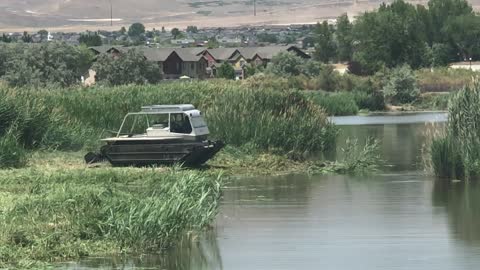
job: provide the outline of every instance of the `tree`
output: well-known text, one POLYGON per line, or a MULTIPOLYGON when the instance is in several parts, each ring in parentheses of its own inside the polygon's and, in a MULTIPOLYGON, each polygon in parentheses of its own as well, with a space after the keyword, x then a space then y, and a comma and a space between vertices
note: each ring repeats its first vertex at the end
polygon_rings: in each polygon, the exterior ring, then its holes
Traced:
POLYGON ((181 33, 179 29, 177 28, 173 28, 171 31, 172 36, 173 34, 173 39, 176 39, 181 33))
POLYGON ((235 71, 232 65, 231 66, 228 62, 224 62, 216 71, 216 77, 219 78, 231 79, 231 80, 235 79, 235 71))
POLYGON ((9 43, 10 43, 14 40, 13 39, 5 34, 2 34, 2 37, 0 38, 0 42, 9 43))
POLYGON ((353 32, 355 43, 355 51, 353 54, 353 60, 357 62, 366 73, 373 74, 384 66, 389 67, 393 67, 406 63, 415 68, 426 66, 430 64, 427 47, 427 41, 425 33, 425 27, 414 6, 401 0, 397 0, 388 6, 383 3, 377 11, 367 12, 358 18, 353 28, 353 32))
POLYGON ((315 48, 314 57, 315 59, 326 63, 335 58, 336 54, 336 50, 332 35, 333 31, 331 27, 328 24, 326 20, 322 24, 318 23, 317 24, 314 31, 315 35, 315 48))
POLYGON ((102 40, 100 36, 96 32, 92 34, 92 33, 89 32, 85 34, 81 34, 78 40, 80 44, 82 44, 88 47, 97 46, 101 46, 102 44, 102 40))
POLYGON ((187 26, 186 31, 190 33, 196 33, 198 32, 198 28, 195 26, 187 26))
POLYGON ((337 48, 338 60, 343 61, 350 61, 352 56, 353 51, 352 47, 353 45, 352 26, 346 13, 337 18, 336 30, 335 34, 337 43, 337 48))
POLYGON ((22 38, 22 41, 25 43, 32 43, 33 41, 32 37, 27 33, 29 32, 24 31, 22 38))
POLYGON ((42 42, 48 39, 48 31, 44 29, 43 30, 39 30, 37 33, 41 36, 40 37, 41 42, 42 42))
POLYGON ((257 40, 260 42, 272 43, 274 44, 278 43, 278 39, 277 35, 273 34, 265 33, 260 33, 258 34, 257 35, 257 40))
POLYGON ((408 65, 404 65, 396 68, 391 71, 391 73, 387 77, 388 79, 384 86, 383 91, 385 99, 393 104, 401 104, 408 103, 412 102, 416 100, 420 94, 420 92, 417 86, 416 79, 413 71, 408 65))
POLYGON ((443 43, 448 42, 448 36, 443 35, 443 30, 447 22, 453 17, 464 15, 473 15, 473 9, 471 5, 465 0, 430 0, 428 3, 428 9, 430 17, 431 22, 431 26, 430 37, 431 43, 435 42, 439 43, 443 43))
POLYGON ((468 60, 474 55, 479 53, 480 41, 480 17, 472 14, 467 15, 462 15, 450 18, 446 23, 443 30, 446 36, 450 37, 450 41, 457 49, 463 60, 468 60))
POLYGON ((81 46, 72 46, 61 43, 54 43, 28 44, 14 44, 8 45, 8 53, 5 65, 5 74, 3 78, 9 85, 17 87, 25 86, 42 87, 48 85, 53 84, 65 87, 79 82, 82 75, 86 73, 92 62, 93 56, 88 48, 81 46))
POLYGON ((110 85, 120 85, 134 83, 134 84, 157 83, 161 78, 161 72, 159 66, 154 62, 150 62, 144 57, 143 53, 134 49, 132 49, 115 57, 109 54, 103 54, 98 57, 92 69, 96 71, 96 80, 110 85))
POLYGON ((138 37, 145 33, 145 27, 143 24, 139 23, 134 23, 129 27, 128 31, 128 35, 131 37, 138 37))
POLYGON ((296 76, 302 74, 302 66, 305 60, 291 52, 280 52, 272 57, 271 61, 268 65, 266 71, 279 76, 296 76))
POLYGON ((207 47, 210 48, 217 48, 219 47, 219 43, 215 37, 212 37, 208 39, 207 47))
POLYGON ((434 43, 431 49, 431 58, 432 66, 438 67, 439 66, 446 66, 451 62, 453 61, 452 55, 454 55, 453 50, 453 49, 450 45, 441 43, 434 43))
POLYGON ((162 33, 166 33, 165 27, 163 26, 162 25, 161 31, 162 33))
POLYGON ((123 35, 125 35, 127 32, 126 28, 122 26, 119 32, 123 35))

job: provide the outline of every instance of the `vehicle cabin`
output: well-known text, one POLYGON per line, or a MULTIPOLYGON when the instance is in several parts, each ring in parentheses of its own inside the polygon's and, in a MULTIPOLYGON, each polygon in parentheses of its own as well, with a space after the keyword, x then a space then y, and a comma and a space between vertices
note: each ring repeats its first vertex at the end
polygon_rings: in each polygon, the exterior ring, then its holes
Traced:
MULTIPOLYGON (((163 138, 168 139, 179 138, 196 140, 205 138, 209 133, 207 125, 200 111, 195 109, 194 105, 188 104, 180 104, 176 105, 161 105, 143 106, 141 112, 127 113, 118 132, 116 138, 133 138, 137 139, 141 138, 150 139, 152 138, 159 139, 163 138)), ((108 138, 107 141, 114 138, 108 138)))

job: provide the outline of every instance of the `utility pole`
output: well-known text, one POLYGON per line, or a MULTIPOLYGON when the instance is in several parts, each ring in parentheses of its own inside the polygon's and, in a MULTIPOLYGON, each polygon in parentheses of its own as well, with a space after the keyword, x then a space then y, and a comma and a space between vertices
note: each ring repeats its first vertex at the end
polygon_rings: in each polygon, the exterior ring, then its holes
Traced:
POLYGON ((254 16, 256 16, 256 0, 253 0, 254 6, 254 16))
POLYGON ((113 8, 111 0, 109 0, 110 6, 110 14, 111 22, 111 26, 113 26, 113 8))

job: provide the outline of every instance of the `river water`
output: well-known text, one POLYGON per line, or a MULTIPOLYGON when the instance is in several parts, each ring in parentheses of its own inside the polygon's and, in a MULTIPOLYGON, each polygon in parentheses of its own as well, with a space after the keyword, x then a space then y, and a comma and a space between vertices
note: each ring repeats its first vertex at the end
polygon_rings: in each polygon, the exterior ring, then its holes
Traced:
POLYGON ((198 237, 195 241, 185 241, 163 256, 145 256, 137 258, 91 258, 82 262, 69 265, 70 269, 106 268, 127 269, 137 268, 178 270, 213 269, 242 270, 325 269, 480 269, 480 184, 436 180, 422 171, 421 152, 427 120, 444 121, 446 115, 436 114, 427 117, 413 114, 389 121, 392 116, 375 116, 371 118, 359 117, 333 119, 341 128, 340 142, 349 137, 356 137, 361 141, 371 137, 381 139, 381 152, 385 165, 381 174, 362 176, 323 175, 317 176, 296 175, 235 180, 229 183, 225 190, 219 215, 212 229, 198 237))

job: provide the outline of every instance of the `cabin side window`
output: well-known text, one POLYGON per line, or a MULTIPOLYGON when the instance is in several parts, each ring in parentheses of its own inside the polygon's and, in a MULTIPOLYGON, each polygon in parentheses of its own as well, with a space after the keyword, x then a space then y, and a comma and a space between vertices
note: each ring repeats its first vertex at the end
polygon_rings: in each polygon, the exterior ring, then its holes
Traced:
POLYGON ((192 132, 192 127, 188 116, 182 113, 178 113, 174 114, 170 114, 170 132, 176 133, 189 134, 192 132))

